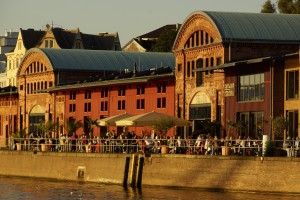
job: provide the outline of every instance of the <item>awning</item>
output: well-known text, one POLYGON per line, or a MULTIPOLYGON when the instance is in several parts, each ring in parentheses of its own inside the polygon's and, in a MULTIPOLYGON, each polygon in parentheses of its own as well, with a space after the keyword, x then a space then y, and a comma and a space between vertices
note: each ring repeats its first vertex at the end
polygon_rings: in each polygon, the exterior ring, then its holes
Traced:
POLYGON ((116 123, 114 123, 118 120, 120 120, 133 116, 132 114, 124 113, 125 114, 116 115, 102 119, 100 119, 97 121, 99 126, 116 126, 116 123))
POLYGON ((191 125, 191 122, 187 120, 182 119, 162 113, 158 113, 158 112, 153 111, 151 112, 150 112, 126 118, 125 119, 116 121, 116 125, 119 126, 136 126, 140 127, 147 126, 152 126, 154 121, 158 119, 165 119, 169 118, 175 121, 175 126, 186 126, 191 125))

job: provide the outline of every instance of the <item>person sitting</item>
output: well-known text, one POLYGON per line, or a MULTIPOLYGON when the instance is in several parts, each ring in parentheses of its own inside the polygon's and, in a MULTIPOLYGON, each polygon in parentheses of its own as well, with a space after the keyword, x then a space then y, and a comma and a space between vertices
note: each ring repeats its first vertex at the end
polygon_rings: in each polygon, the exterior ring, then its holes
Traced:
POLYGON ((295 144, 294 143, 295 147, 295 155, 293 156, 298 157, 298 154, 300 149, 299 148, 299 144, 300 142, 298 137, 296 137, 295 144))
POLYGON ((284 139, 283 145, 283 149, 286 150, 287 154, 287 157, 291 157, 292 153, 290 148, 291 144, 290 143, 290 139, 289 135, 285 141, 284 139))

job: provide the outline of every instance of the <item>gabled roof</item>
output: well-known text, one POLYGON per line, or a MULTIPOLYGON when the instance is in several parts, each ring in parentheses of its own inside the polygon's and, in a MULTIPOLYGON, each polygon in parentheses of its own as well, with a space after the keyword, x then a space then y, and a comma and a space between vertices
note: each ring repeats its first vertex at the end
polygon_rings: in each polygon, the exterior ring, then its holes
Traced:
POLYGON ((130 70, 134 68, 135 64, 138 70, 144 70, 152 68, 157 68, 163 66, 165 67, 168 66, 174 70, 175 68, 175 56, 171 53, 142 52, 144 53, 136 52, 109 51, 97 50, 92 50, 70 49, 43 49, 33 48, 26 52, 25 57, 32 52, 38 52, 45 55, 48 59, 52 66, 54 71, 66 71, 70 70, 85 71, 118 71, 128 69, 130 70))
POLYGON ((60 48, 65 49, 72 49, 75 38, 77 33, 73 31, 70 31, 59 28, 53 28, 52 31, 54 36, 56 40, 56 41, 60 47, 60 48))
POLYGON ((180 24, 168 24, 170 25, 166 25, 152 31, 145 34, 141 35, 135 38, 155 38, 155 39, 159 38, 159 37, 162 32, 162 31, 167 30, 178 30, 180 28, 180 24))
POLYGON ((47 33, 44 31, 40 31, 31 29, 25 30, 20 29, 21 35, 22 35, 23 43, 25 48, 28 49, 36 47, 36 46, 44 36, 47 33))
POLYGON ((82 42, 85 49, 98 50, 113 50, 114 48, 115 41, 116 39, 119 40, 118 35, 119 34, 105 34, 93 35, 81 33, 82 42))
MULTIPOLYGON (((119 41, 118 34, 101 34, 97 35, 85 34, 80 32, 79 29, 73 30, 67 30, 60 28, 51 28, 52 31, 57 43, 61 49, 72 49, 76 38, 77 34, 81 35, 83 45, 85 49, 98 50, 114 50, 114 46, 116 39, 119 41)), ((32 29, 24 30, 21 29, 21 32, 25 48, 28 49, 32 48, 39 47, 41 41, 46 34, 48 30, 36 30, 32 29)))
POLYGON ((197 11, 192 13, 186 18, 185 22, 194 15, 199 14, 204 16, 211 20, 211 21, 219 32, 223 42, 265 42, 288 43, 300 43, 300 14, 281 14, 259 13, 249 13, 227 12, 198 11, 197 11))
POLYGON ((122 49, 124 50, 128 46, 134 41, 136 42, 147 51, 150 51, 155 43, 157 42, 157 40, 161 34, 164 30, 179 30, 179 29, 181 25, 179 24, 169 24, 171 25, 166 25, 161 27, 157 29, 142 35, 136 37, 131 40, 126 44, 124 45, 122 49))

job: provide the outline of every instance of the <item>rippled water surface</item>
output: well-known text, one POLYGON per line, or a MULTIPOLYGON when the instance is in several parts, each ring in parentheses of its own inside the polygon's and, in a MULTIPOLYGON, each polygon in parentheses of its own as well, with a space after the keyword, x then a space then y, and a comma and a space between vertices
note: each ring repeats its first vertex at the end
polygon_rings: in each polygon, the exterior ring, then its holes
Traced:
POLYGON ((268 200, 266 199, 279 200, 291 200, 300 199, 300 196, 296 195, 263 194, 253 193, 229 192, 213 192, 200 190, 184 189, 174 189, 155 187, 143 187, 141 190, 125 189, 121 186, 117 185, 108 185, 93 183, 86 183, 62 181, 43 179, 38 179, 14 177, 8 177, 0 176, 0 199, 7 200, 20 200, 24 199, 28 200, 61 199, 76 199, 80 200, 89 199, 145 199, 149 200, 162 199, 195 199, 240 200, 244 199, 255 200, 261 199, 268 200))

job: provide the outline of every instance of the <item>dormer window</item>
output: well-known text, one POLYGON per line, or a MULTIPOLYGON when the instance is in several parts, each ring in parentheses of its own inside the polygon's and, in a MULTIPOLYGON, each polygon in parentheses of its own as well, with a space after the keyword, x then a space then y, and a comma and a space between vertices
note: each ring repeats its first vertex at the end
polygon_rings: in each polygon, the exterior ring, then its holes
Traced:
POLYGON ((45 48, 53 48, 53 40, 45 40, 45 48))

